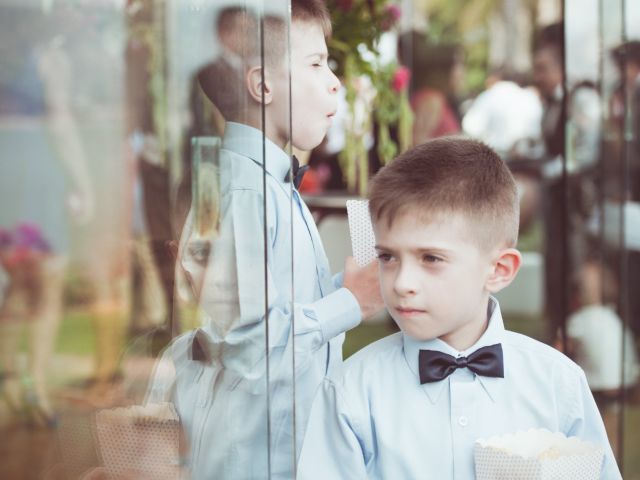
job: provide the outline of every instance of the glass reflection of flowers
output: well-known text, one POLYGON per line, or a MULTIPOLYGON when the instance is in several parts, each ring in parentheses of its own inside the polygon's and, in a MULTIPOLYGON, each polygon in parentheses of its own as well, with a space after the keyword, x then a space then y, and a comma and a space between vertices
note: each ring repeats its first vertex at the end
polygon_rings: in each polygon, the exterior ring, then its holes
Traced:
POLYGON ((410 73, 407 69, 394 63, 383 64, 380 60, 378 45, 381 35, 394 28, 401 16, 400 8, 388 0, 326 0, 327 6, 332 14, 333 35, 329 42, 330 56, 336 63, 335 71, 344 84, 349 111, 345 147, 339 157, 348 189, 365 195, 369 173, 369 164, 366 143, 367 136, 372 131, 372 121, 375 116, 378 134, 378 156, 383 164, 391 160, 397 153, 409 147, 410 143, 412 116, 407 89, 410 73), (398 128, 398 145, 391 137, 389 128, 398 128))
MULTIPOLYGON (((48 256, 51 250, 49 245, 38 226, 30 223, 20 223, 12 230, 0 228, 0 264, 10 276, 10 288, 19 288, 24 290, 32 301, 36 299, 42 287, 42 277, 41 272, 43 260, 48 256)), ((35 301, 30 304, 35 307, 35 301)))

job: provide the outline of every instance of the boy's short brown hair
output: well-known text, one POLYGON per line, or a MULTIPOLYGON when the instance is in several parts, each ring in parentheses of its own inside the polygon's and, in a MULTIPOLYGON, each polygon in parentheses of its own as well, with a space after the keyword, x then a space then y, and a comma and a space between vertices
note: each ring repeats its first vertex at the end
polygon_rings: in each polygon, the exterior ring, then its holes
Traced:
POLYGON ((299 21, 311 23, 316 23, 321 26, 325 36, 327 38, 331 36, 332 28, 330 15, 324 0, 291 0, 291 13, 292 21, 299 21))
MULTIPOLYGON (((247 6, 234 6, 223 9, 216 20, 216 28, 219 33, 226 29, 228 35, 234 38, 234 43, 239 46, 238 59, 241 65, 234 68, 222 62, 217 68, 210 68, 208 73, 198 76, 201 88, 205 94, 219 110, 226 120, 242 121, 249 101, 248 94, 245 83, 245 74, 252 67, 264 65, 267 70, 284 66, 283 59, 289 59, 287 31, 287 20, 283 17, 271 13, 263 15, 261 23, 259 15, 247 6), (263 37, 258 33, 263 28, 263 37), (228 31, 232 24, 234 31, 228 31)), ((322 29, 325 37, 331 36, 331 21, 329 13, 323 0, 291 0, 291 21, 318 24, 322 29)))
MULTIPOLYGON (((288 44, 286 23, 286 19, 280 16, 271 14, 264 17, 264 64, 268 66, 281 65, 282 60, 288 58, 287 48, 288 44)), ((330 38, 332 31, 331 18, 325 3, 323 0, 291 0, 291 23, 298 23, 315 24, 321 27, 324 34, 325 38, 330 38)), ((291 48, 295 48, 292 44, 291 48)))
POLYGON ((479 141, 459 136, 434 139, 412 148, 397 157, 392 163, 380 170, 371 183, 369 197, 369 207, 373 222, 386 221, 390 227, 395 216, 411 211, 428 220, 452 213, 460 213, 476 223, 473 234, 484 247, 491 248, 516 245, 519 225, 519 207, 517 189, 513 176, 503 161, 491 148, 479 141))

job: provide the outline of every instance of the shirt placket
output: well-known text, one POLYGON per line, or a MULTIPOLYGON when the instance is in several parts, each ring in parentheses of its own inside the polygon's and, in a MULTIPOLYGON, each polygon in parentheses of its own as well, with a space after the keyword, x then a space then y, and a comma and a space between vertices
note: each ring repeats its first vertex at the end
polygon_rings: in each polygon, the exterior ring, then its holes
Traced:
POLYGON ((322 298, 330 292, 330 288, 327 280, 330 276, 329 265, 316 229, 314 221, 308 209, 304 206, 297 190, 293 190, 294 198, 301 214, 307 230, 311 239, 314 252, 316 269, 316 277, 322 298))
POLYGON ((468 454, 468 445, 475 441, 474 435, 476 419, 474 414, 475 408, 475 397, 478 393, 473 378, 473 374, 467 369, 455 371, 450 378, 450 421, 452 436, 453 479, 458 480, 466 480, 470 468, 468 454))
POLYGON ((193 466, 195 470, 202 468, 206 471, 206 456, 201 455, 202 447, 207 448, 201 444, 206 429, 210 427, 211 422, 209 419, 212 414, 216 417, 211 421, 218 426, 223 419, 221 415, 217 415, 214 410, 215 396, 219 389, 218 385, 221 374, 221 366, 217 363, 213 363, 215 364, 203 366, 202 371, 197 381, 198 385, 197 389, 195 406, 193 427, 195 432, 191 448, 193 449, 192 458, 198 461, 198 465, 193 466))

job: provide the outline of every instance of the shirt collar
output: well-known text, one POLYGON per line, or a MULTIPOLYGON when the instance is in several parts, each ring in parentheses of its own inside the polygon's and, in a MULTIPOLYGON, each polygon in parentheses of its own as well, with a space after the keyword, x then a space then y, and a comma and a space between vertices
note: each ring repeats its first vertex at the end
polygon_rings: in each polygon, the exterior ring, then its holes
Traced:
MULTIPOLYGON (((423 341, 416 340, 403 333, 403 342, 405 359, 416 380, 419 384, 418 358, 420 349, 434 350, 445 353, 455 357, 469 355, 480 348, 499 343, 503 343, 505 330, 499 304, 495 298, 489 296, 488 315, 489 319, 487 328, 475 344, 463 351, 458 351, 439 338, 423 341)), ((503 384, 504 378, 498 378, 475 376, 479 381, 491 399, 496 402, 503 384)), ((444 387, 450 380, 450 376, 441 381, 428 383, 419 386, 425 391, 431 402, 435 404, 438 400, 444 387)))
POLYGON ((263 141, 264 143, 264 154, 266 158, 266 171, 273 177, 281 183, 283 183, 286 176, 290 169, 291 161, 288 154, 265 136, 262 131, 244 124, 230 122, 226 122, 225 131, 222 143, 222 148, 250 158, 261 167, 263 164, 263 141))

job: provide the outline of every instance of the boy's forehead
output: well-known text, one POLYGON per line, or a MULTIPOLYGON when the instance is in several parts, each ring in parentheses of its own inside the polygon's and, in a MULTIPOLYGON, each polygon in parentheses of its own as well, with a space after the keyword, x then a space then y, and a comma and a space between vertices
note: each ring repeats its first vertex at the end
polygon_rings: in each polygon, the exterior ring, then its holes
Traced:
POLYGON ((479 247, 488 234, 482 222, 462 212, 453 211, 425 212, 406 210, 397 213, 393 218, 384 217, 377 219, 373 219, 373 228, 376 239, 376 245, 380 247, 417 250, 422 249, 437 248, 443 250, 453 250, 468 246, 479 247))
POLYGON ((465 214, 454 211, 426 211, 412 208, 408 206, 392 215, 387 215, 373 221, 375 231, 392 236, 396 234, 408 233, 412 237, 411 233, 420 230, 438 230, 444 232, 449 232, 450 234, 468 232, 471 227, 473 222, 465 214))
POLYGON ((291 47, 292 53, 298 52, 304 55, 314 53, 326 54, 327 48, 325 36, 321 24, 318 22, 293 19, 291 26, 291 38, 292 36, 291 47))

